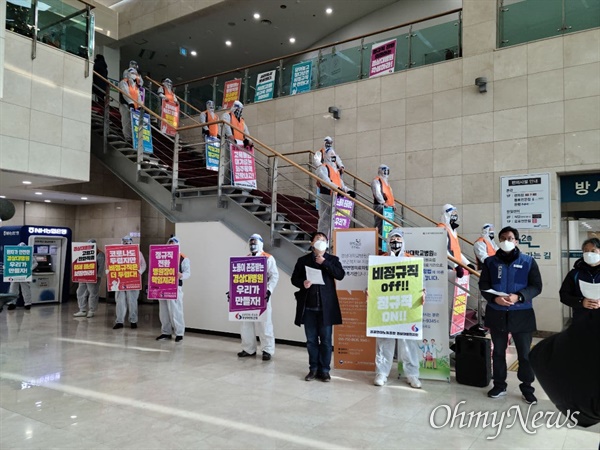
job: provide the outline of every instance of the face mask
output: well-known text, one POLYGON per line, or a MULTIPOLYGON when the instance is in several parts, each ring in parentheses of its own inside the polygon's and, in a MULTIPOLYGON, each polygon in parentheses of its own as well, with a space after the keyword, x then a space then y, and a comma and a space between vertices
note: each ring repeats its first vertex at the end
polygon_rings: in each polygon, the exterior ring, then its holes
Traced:
POLYGON ((382 169, 382 173, 384 176, 388 176, 390 172, 389 169, 382 169))
POLYGON ((331 162, 334 163, 336 162, 337 158, 336 156, 332 156, 331 158, 331 162))
POLYGON ((258 251, 258 245, 256 244, 250 244, 250 249, 251 253, 257 253, 258 251))
POLYGON ((594 266, 600 263, 600 253, 592 252, 584 252, 583 255, 584 262, 591 266, 594 266))
POLYGON ((489 239, 492 240, 493 240, 495 235, 494 232, 489 232, 488 235, 489 239))
POLYGON ((506 240, 499 243, 499 248, 506 253, 509 253, 515 249, 515 243, 511 241, 506 240))
POLYGON ((316 250, 320 252, 324 252, 327 248, 328 246, 326 242, 321 240, 317 241, 316 241, 313 246, 316 250))
POLYGON ((234 114, 237 119, 240 120, 242 113, 243 112, 239 109, 235 111, 234 114))
POLYGON ((390 248, 395 252, 397 252, 401 250, 403 246, 403 242, 396 241, 392 241, 391 243, 390 241, 390 248))

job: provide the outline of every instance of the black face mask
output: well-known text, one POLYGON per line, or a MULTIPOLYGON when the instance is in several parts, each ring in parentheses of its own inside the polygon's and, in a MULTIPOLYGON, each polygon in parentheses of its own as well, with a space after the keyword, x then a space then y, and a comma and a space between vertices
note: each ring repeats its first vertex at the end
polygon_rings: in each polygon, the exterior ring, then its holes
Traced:
POLYGON ((402 242, 395 241, 391 241, 393 242, 390 242, 390 248, 395 252, 399 251, 402 248, 403 244, 402 242))
POLYGON ((254 254, 258 252, 258 245, 256 244, 251 244, 250 247, 250 252, 254 254))
POLYGON ((495 234, 492 232, 491 231, 488 235, 489 239, 492 240, 494 239, 495 234))
POLYGON ((331 162, 334 163, 336 163, 337 158, 336 156, 332 156, 331 158, 331 162))
POLYGON ((241 118, 242 112, 241 110, 236 110, 234 113, 234 115, 237 119, 238 120, 242 119, 241 118))
POLYGON ((453 230, 454 230, 459 227, 458 221, 458 217, 456 216, 451 216, 450 221, 450 225, 453 230))

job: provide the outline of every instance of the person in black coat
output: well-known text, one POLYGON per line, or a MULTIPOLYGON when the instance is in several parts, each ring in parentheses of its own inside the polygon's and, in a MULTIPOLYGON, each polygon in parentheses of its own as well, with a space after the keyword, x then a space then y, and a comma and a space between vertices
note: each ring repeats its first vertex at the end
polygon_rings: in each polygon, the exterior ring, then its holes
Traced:
POLYGON ((93 93, 97 98, 102 105, 104 102, 105 95, 107 84, 108 83, 98 76, 97 77, 97 73, 106 79, 108 78, 108 69, 107 64, 102 54, 97 54, 94 61, 93 71, 95 72, 93 76, 93 93))
POLYGON ((342 280, 346 274, 337 256, 327 253, 328 244, 327 237, 324 233, 318 232, 312 236, 312 252, 299 258, 295 266, 291 279, 292 284, 301 290, 295 293, 297 304, 295 322, 297 326, 304 324, 309 358, 309 372, 305 378, 306 382, 318 379, 327 382, 331 380, 330 373, 330 365, 332 354, 332 337, 333 325, 342 324, 342 318, 334 280, 342 280), (320 271, 325 284, 313 284, 308 279, 306 266, 320 271))

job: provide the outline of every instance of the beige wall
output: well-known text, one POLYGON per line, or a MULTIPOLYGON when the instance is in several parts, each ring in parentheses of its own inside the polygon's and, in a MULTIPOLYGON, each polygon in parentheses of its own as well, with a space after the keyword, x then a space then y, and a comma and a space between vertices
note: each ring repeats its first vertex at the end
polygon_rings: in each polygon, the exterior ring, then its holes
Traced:
POLYGON ((485 31, 495 27, 495 1, 465 1, 465 57, 381 77, 247 106, 243 111, 251 134, 282 153, 321 147, 324 135, 334 136, 336 150, 342 157, 348 170, 369 181, 376 175, 379 163, 391 165, 391 183, 397 198, 437 220, 443 204, 451 203, 458 207, 462 220, 459 232, 474 241, 485 222, 494 222, 500 228, 500 176, 547 172, 551 174, 553 228, 530 232, 542 251, 551 251, 552 259, 539 261, 544 282, 544 292, 536 301, 539 329, 557 331, 563 326, 558 291, 562 275, 560 269, 560 206, 558 194, 558 174, 600 170, 600 30, 596 29, 503 49, 495 50, 495 33, 485 31), (488 92, 481 95, 473 82, 481 75, 488 78, 488 92), (328 106, 341 108, 341 120, 326 119, 328 106))
POLYGON ((32 61, 31 56, 32 40, 6 30, 4 42, 5 57, 3 66, 4 78, 4 95, 0 102, 0 169, 51 176, 65 179, 87 181, 90 156, 90 106, 92 77, 84 78, 84 60, 42 43, 37 43, 37 57, 32 61))

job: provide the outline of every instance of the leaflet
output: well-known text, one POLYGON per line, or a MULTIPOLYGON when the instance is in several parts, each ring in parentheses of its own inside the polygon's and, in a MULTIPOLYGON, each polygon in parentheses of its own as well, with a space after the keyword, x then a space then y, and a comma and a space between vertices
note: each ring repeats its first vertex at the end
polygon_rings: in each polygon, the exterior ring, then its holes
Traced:
POLYGON ((305 265, 307 280, 311 282, 312 284, 323 285, 325 284, 323 279, 321 270, 312 268, 305 265))
POLYGON ((579 281, 579 286, 583 296, 588 299, 593 300, 600 300, 600 284, 596 284, 590 283, 580 280, 579 281))

